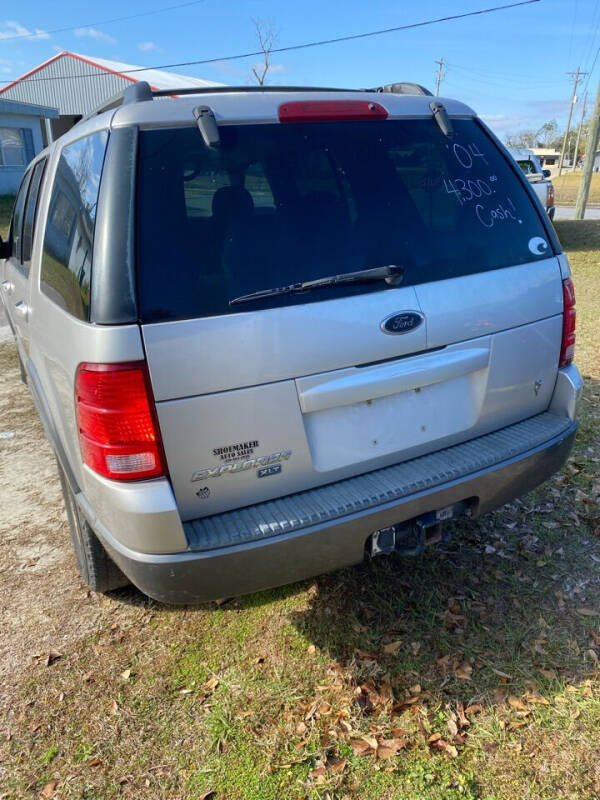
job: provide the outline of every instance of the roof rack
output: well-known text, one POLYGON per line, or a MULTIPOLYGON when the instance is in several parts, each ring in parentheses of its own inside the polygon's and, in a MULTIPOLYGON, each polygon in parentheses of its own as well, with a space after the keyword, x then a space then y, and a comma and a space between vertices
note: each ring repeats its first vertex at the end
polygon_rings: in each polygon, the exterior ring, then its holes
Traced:
POLYGON ((414 95, 418 95, 433 96, 432 92, 425 87, 419 84, 410 82, 397 82, 366 90, 381 93, 388 93, 414 95))
POLYGON ((156 97, 176 97, 190 95, 245 93, 309 92, 367 92, 433 96, 431 92, 417 83, 401 82, 386 84, 378 87, 357 89, 336 87, 299 86, 217 86, 202 87, 198 86, 164 89, 153 89, 147 81, 137 81, 106 101, 83 119, 87 119, 110 109, 139 102, 151 101, 156 97))

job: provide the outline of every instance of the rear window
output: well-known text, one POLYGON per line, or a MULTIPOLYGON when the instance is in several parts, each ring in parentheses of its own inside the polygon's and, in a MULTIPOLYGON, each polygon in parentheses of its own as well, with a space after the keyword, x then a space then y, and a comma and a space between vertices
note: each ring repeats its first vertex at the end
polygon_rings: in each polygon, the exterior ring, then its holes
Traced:
POLYGON ((475 120, 454 120, 455 137, 446 138, 432 119, 419 120, 220 126, 221 147, 207 149, 196 127, 141 131, 139 148, 137 242, 139 301, 142 319, 149 322, 224 314, 332 299, 371 291, 394 291, 383 282, 336 287, 229 306, 231 299, 259 290, 393 263, 405 267, 404 287, 530 262, 552 253, 542 221, 513 168, 475 120))

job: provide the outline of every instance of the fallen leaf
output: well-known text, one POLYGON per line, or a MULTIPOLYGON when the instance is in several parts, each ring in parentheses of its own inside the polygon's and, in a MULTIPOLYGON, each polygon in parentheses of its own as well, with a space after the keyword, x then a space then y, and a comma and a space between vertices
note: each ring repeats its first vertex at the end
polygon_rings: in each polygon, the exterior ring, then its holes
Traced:
POLYGON ((186 695, 191 694, 193 693, 193 689, 184 687, 184 688, 179 689, 178 692, 181 695, 186 695))
POLYGON ((366 742, 362 739, 355 739, 350 742, 350 745, 355 755, 360 756, 370 755, 375 752, 374 748, 370 746, 370 744, 366 742))
POLYGON ((597 664, 599 660, 598 654, 594 650, 590 648, 590 649, 586 650, 586 654, 593 662, 597 664))
POLYGON ((507 726, 507 730, 513 730, 518 729, 527 725, 529 723, 526 721, 510 721, 507 726))
POLYGON ((576 609, 577 613, 583 616, 593 617, 600 616, 600 611, 587 607, 580 607, 576 609))
POLYGON ((386 644, 383 648, 383 652, 387 654, 396 654, 402 645, 402 640, 397 640, 386 644))
POLYGON ((531 710, 520 700, 520 699, 513 695, 509 695, 507 699, 509 706, 515 710, 527 712, 531 710))
POLYGON ((48 800, 54 796, 54 793, 58 783, 56 780, 52 780, 44 786, 40 796, 40 800, 48 800))
POLYGON ((591 635, 596 645, 600 646, 600 636, 597 632, 593 631, 591 631, 591 635))
POLYGON ((327 771, 336 774, 343 772, 347 764, 347 758, 342 758, 340 759, 336 759, 327 762, 327 771))
POLYGON ((56 661, 62 657, 61 653, 57 651, 50 651, 45 658, 43 662, 45 666, 49 666, 56 662, 56 661))
POLYGON ((118 713, 119 709, 119 708, 118 704, 116 700, 113 700, 110 705, 109 708, 109 713, 113 715, 118 713))
POLYGON ((454 673, 457 678, 461 680, 470 681, 472 678, 472 666, 467 662, 465 662, 455 669, 454 673))
POLYGON ((431 744, 436 742, 442 738, 441 733, 437 732, 435 733, 434 733, 429 737, 428 742, 431 744))
POLYGON ((523 698, 527 703, 532 704, 549 705, 549 701, 544 697, 536 691, 526 692, 523 698))
POLYGON ((407 742, 405 739, 394 738, 392 739, 380 740, 377 749, 377 758, 383 760, 393 758, 400 750, 406 746, 407 742))
POLYGON ((316 647, 314 644, 310 644, 307 649, 307 653, 310 655, 314 655, 316 652, 316 647))
POLYGON ((477 714, 482 712, 483 711, 483 707, 482 705, 478 703, 474 703, 467 706, 468 707, 464 710, 466 715, 473 714, 477 714))
POLYGON ((215 676, 214 676, 208 680, 205 684, 206 689, 212 691, 217 688, 220 682, 219 680, 220 679, 215 676))
POLYGON ((90 767, 97 767, 102 765, 102 760, 98 758, 94 758, 89 760, 87 765, 90 767))
POLYGON ((555 670, 551 669, 540 669, 540 674, 543 676, 548 680, 556 680, 558 676, 555 670))
POLYGON ((453 737, 457 735, 458 731, 458 727, 455 721, 452 718, 448 719, 446 724, 448 729, 453 737))
POLYGON ((212 800, 215 796, 216 794, 214 790, 208 790, 200 795, 198 799, 199 800, 212 800))
POLYGON ((496 704, 502 704, 506 701, 508 694, 507 690, 503 687, 499 687, 494 690, 493 696, 493 702, 496 704))
POLYGON ((378 743, 375 737, 371 735, 365 734, 360 738, 372 749, 377 751, 378 743))
POLYGON ((303 722, 299 722, 296 727, 295 731, 297 735, 302 735, 306 732, 307 728, 306 724, 303 722))
POLYGON ((128 668, 121 673, 121 678, 126 681, 130 679, 131 673, 131 669, 128 668))

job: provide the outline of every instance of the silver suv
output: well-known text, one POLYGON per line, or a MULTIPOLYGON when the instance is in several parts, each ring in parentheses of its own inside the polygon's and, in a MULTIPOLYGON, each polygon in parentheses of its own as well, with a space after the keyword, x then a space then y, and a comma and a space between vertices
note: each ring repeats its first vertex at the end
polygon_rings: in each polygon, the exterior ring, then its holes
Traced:
POLYGON ((9 241, 2 245, 1 293, 17 342, 21 365, 57 460, 81 576, 95 590, 106 591, 130 581, 154 599, 177 603, 204 601, 291 582, 392 551, 413 552, 440 538, 442 523, 460 514, 481 515, 533 488, 563 465, 574 439, 581 380, 573 360, 575 313, 569 266, 546 214, 514 160, 470 108, 454 100, 397 92, 398 86, 368 91, 280 88, 187 90, 165 99, 140 82, 126 91, 121 104, 82 121, 30 163, 16 200, 9 241))

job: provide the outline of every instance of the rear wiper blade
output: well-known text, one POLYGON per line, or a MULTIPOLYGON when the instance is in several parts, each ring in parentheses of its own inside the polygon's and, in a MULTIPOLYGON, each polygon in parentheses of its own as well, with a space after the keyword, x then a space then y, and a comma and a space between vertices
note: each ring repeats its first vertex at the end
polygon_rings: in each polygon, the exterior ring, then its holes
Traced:
POLYGON ((229 305, 233 305, 269 297, 306 292, 315 289, 326 288, 348 284, 384 280, 389 286, 397 286, 402 282, 404 275, 404 267, 397 265, 388 265, 382 267, 378 267, 296 283, 288 286, 261 290, 235 298, 229 301, 229 305))

